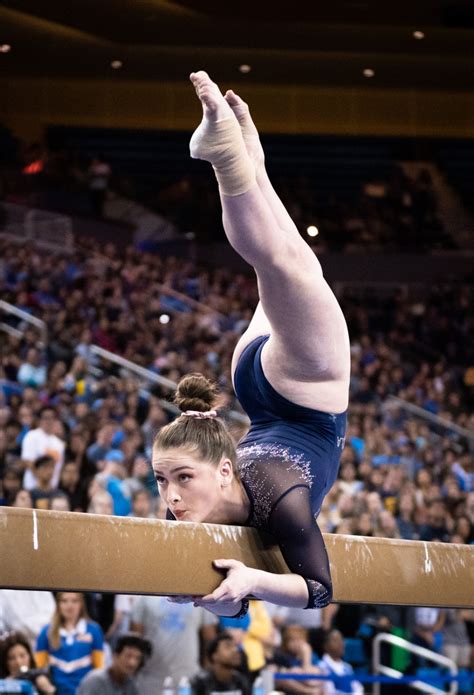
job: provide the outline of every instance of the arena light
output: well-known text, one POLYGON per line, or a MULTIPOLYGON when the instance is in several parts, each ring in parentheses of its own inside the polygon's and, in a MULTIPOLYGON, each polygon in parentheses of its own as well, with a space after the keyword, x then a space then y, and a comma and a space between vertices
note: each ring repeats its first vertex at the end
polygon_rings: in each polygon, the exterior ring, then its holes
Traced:
POLYGON ((238 69, 243 74, 248 74, 252 69, 252 67, 248 64, 241 64, 238 69))
POLYGON ((314 225, 309 225, 306 230, 309 237, 314 237, 318 236, 319 232, 319 229, 314 225))
POLYGON ((375 76, 375 71, 371 68, 365 68, 363 71, 363 73, 364 77, 369 78, 371 78, 375 76))
POLYGON ((425 38, 425 34, 423 31, 419 30, 414 30, 412 36, 417 40, 421 40, 425 38))
POLYGON ((159 318, 159 322, 164 325, 169 323, 170 321, 170 316, 167 314, 161 314, 159 318))
POLYGON ((112 61, 111 62, 111 67, 116 70, 120 69, 124 66, 123 65, 122 61, 118 60, 114 60, 112 61))
POLYGON ((0 47, 0 53, 9 53, 11 50, 11 45, 7 44, 1 44, 0 47))

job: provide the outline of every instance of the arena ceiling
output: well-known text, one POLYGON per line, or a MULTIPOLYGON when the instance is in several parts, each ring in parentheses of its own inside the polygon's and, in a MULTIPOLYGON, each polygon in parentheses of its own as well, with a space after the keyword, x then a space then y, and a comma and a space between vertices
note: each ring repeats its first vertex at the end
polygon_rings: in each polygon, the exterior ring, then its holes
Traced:
POLYGON ((0 76, 25 76, 29 77, 175 81, 184 79, 191 70, 203 68, 225 83, 237 84, 242 81, 275 85, 282 84, 365 86, 398 88, 471 90, 474 86, 474 3, 470 0, 336 0, 279 3, 266 0, 205 0, 201 2, 160 0, 5 0, 0 3, 0 76), (113 60, 122 61, 122 67, 115 70, 110 66, 113 60), (370 80, 362 74, 369 67, 375 74, 370 80), (413 31, 423 31, 424 39, 414 39, 413 31), (248 65, 252 69, 245 74, 239 71, 240 65, 248 65), (4 44, 12 47, 2 52, 4 44))

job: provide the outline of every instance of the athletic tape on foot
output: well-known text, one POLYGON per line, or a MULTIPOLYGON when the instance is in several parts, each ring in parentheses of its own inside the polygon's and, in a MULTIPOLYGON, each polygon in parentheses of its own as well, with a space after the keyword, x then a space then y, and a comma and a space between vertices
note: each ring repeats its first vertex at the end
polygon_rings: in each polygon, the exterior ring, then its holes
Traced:
POLYGON ((239 123, 233 115, 232 117, 214 121, 204 118, 192 137, 190 143, 190 153, 192 158, 205 160, 211 163, 214 169, 220 190, 226 196, 236 196, 245 193, 256 183, 256 174, 254 165, 247 152, 239 123))

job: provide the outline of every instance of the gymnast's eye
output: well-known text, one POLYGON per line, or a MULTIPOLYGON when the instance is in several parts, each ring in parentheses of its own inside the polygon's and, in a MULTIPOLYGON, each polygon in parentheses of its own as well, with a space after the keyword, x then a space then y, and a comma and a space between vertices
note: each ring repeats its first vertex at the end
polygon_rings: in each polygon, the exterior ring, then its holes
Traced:
POLYGON ((158 484, 158 485, 162 485, 165 484, 166 480, 164 477, 156 475, 155 477, 158 484))
POLYGON ((187 474, 180 474, 179 478, 180 482, 186 482, 191 479, 191 476, 187 474))

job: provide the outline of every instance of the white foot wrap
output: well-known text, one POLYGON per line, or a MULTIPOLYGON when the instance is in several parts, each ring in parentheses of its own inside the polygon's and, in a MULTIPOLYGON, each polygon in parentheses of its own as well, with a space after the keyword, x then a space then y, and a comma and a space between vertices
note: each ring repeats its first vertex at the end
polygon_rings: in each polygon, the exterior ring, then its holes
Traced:
POLYGON ((212 164, 218 181, 220 191, 226 196, 238 196, 248 191, 256 182, 255 167, 248 154, 242 135, 240 126, 236 118, 232 116, 218 121, 214 121, 204 118, 199 126, 193 134, 190 143, 190 153, 192 158, 205 160, 212 164))

